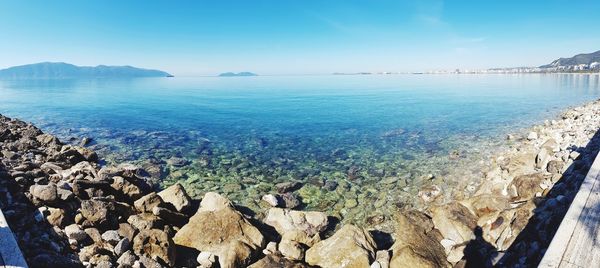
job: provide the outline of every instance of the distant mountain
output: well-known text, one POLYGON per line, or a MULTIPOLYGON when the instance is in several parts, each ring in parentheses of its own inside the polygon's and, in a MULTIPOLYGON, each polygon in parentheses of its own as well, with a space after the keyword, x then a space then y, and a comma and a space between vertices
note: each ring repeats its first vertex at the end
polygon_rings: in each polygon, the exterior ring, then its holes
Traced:
POLYGON ((250 72, 241 72, 237 73, 229 72, 225 72, 227 73, 223 73, 219 74, 219 77, 232 77, 249 76, 258 76, 257 74, 250 72))
POLYGON ((596 62, 600 64, 600 50, 595 52, 586 54, 579 54, 574 56, 570 58, 560 58, 547 65, 540 66, 540 68, 558 68, 562 66, 575 66, 584 64, 589 66, 596 62))
POLYGON ((40 63, 11 67, 6 69, 0 70, 0 78, 12 78, 14 79, 25 78, 29 79, 34 78, 107 78, 118 77, 122 78, 131 77, 171 77, 173 76, 163 71, 137 68, 129 66, 109 66, 101 65, 94 67, 82 66, 78 66, 66 63, 44 62, 45 63, 40 63))

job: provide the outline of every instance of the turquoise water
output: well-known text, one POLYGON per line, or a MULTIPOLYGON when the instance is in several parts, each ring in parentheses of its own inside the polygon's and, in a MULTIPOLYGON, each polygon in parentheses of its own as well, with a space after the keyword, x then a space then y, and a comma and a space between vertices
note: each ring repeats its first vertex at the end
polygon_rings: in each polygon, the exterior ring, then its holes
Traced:
POLYGON ((476 181, 479 170, 473 163, 501 145, 507 133, 516 132, 554 116, 564 109, 600 97, 600 76, 575 74, 525 75, 379 75, 357 76, 288 76, 173 78, 146 78, 121 80, 39 80, 0 81, 0 113, 35 123, 45 131, 56 135, 66 142, 77 143, 83 135, 94 139, 91 146, 110 162, 130 161, 161 168, 164 184, 182 181, 194 196, 212 190, 222 192, 245 206, 259 208, 264 205, 258 202, 262 194, 274 191, 273 183, 297 179, 305 185, 298 191, 304 209, 327 210, 345 220, 364 221, 380 214, 387 216, 394 209, 417 204, 416 190, 434 183, 447 192, 469 180, 476 181), (174 156, 185 158, 190 163, 179 168, 168 164, 167 160, 174 156), (468 169, 475 178, 455 175, 468 169), (435 179, 424 179, 430 173, 435 179))

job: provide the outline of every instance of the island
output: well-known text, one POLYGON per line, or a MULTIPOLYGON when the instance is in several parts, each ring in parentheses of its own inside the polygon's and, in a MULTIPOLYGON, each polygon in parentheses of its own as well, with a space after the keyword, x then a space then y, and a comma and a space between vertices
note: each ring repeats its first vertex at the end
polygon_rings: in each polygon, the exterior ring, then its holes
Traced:
POLYGON ((174 76, 164 71, 138 68, 130 66, 113 66, 99 65, 94 67, 88 66, 78 66, 62 62, 43 62, 41 63, 31 64, 12 67, 0 70, 0 78, 9 79, 36 79, 59 78, 117 78, 140 77, 172 77, 174 76))
POLYGON ((250 72, 240 72, 236 73, 232 72, 227 72, 217 75, 220 77, 241 77, 254 76, 258 76, 257 74, 250 72))

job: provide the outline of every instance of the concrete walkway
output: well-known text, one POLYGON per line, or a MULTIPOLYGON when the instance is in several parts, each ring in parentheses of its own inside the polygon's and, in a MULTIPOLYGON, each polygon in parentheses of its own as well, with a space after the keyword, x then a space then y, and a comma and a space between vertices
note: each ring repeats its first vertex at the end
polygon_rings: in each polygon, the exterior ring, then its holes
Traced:
POLYGON ((595 160, 562 222, 554 237, 541 262, 538 267, 600 267, 600 157, 600 153, 595 160))
POLYGON ((15 239, 1 210, 0 211, 0 267, 9 267, 11 268, 16 267, 28 267, 23 257, 20 249, 15 239))

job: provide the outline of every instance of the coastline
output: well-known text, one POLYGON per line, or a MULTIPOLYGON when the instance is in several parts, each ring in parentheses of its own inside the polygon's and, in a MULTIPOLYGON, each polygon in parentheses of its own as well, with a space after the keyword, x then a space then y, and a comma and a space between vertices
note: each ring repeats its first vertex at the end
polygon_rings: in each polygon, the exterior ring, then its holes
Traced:
MULTIPOLYGON (((358 267, 399 267, 403 265, 447 267, 470 263, 497 264, 501 266, 534 265, 540 260, 558 226, 598 150, 596 132, 600 126, 600 101, 595 101, 566 111, 558 118, 532 128, 527 135, 518 134, 510 135, 509 150, 490 156, 490 163, 474 163, 483 166, 486 175, 470 195, 453 196, 451 200, 436 200, 441 194, 440 186, 421 189, 416 197, 428 204, 421 210, 398 208, 394 219, 387 219, 385 232, 370 230, 350 224, 335 224, 336 219, 322 212, 310 212, 279 208, 267 208, 263 211, 253 211, 235 205, 217 193, 206 193, 201 200, 192 200, 179 184, 161 190, 157 179, 141 168, 128 164, 122 164, 115 167, 99 165, 97 154, 88 148, 62 144, 57 138, 21 121, 0 117, 0 140, 2 147, 2 166, 0 189, 3 210, 30 267, 42 267, 50 261, 62 267, 78 267, 82 265, 134 267, 187 266, 214 267, 218 263, 223 267, 263 267, 273 265, 288 267, 336 267, 342 262, 349 262, 358 267), (199 233, 215 233, 200 238, 199 233)), ((262 198, 266 204, 276 204, 296 190, 292 182, 279 185, 280 192, 262 198)), ((474 185, 457 185, 466 188, 474 185)))

